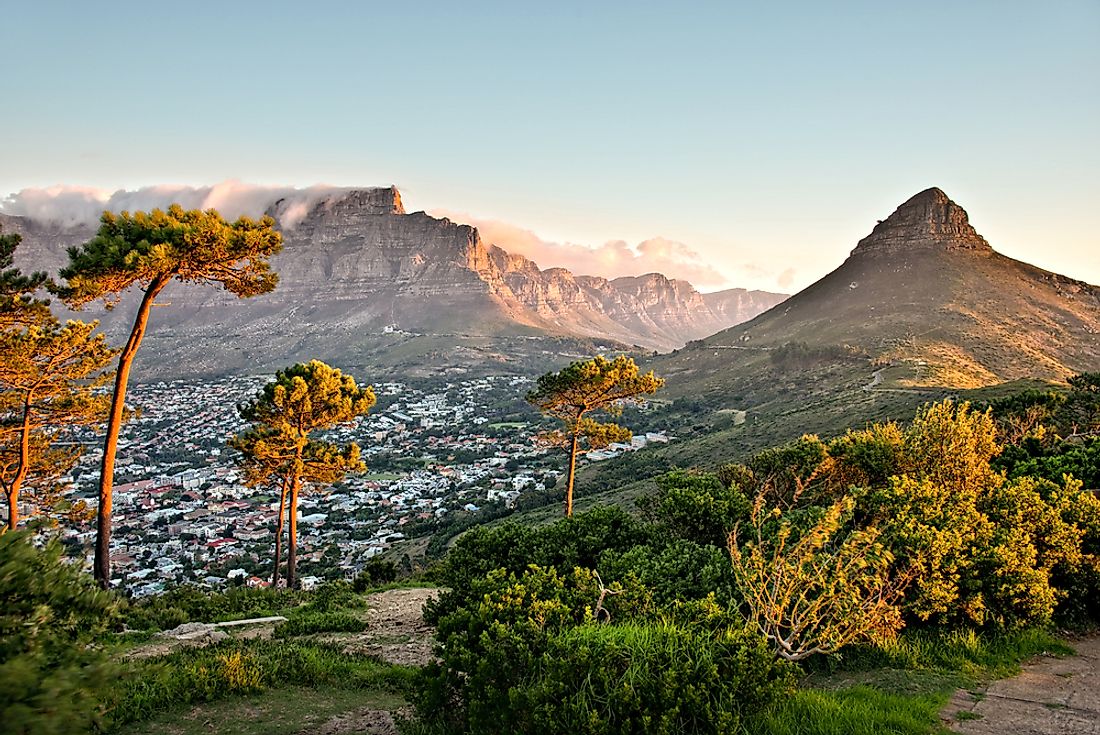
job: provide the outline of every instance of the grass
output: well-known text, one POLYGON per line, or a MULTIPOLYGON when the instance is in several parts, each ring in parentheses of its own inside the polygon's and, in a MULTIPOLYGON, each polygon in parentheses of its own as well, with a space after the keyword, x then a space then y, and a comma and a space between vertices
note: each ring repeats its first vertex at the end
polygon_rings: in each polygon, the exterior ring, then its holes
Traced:
POLYGON ((113 693, 110 718, 117 727, 153 719, 200 704, 257 695, 275 689, 302 687, 327 693, 336 690, 400 694, 408 690, 414 672, 410 668, 386 664, 364 655, 344 653, 332 645, 302 641, 232 640, 199 649, 181 649, 167 655, 134 662, 132 670, 113 693))
MULTIPOLYGON (((755 735, 932 735, 946 732, 938 715, 956 689, 975 687, 986 681, 1018 674, 1021 661, 1042 653, 1066 655, 1073 650, 1047 631, 1034 629, 987 636, 968 631, 939 634, 913 632, 880 646, 853 647, 839 662, 830 658, 822 668, 810 674, 793 697, 747 724, 746 732, 755 735)), ((963 712, 958 719, 968 719, 963 712)))
POLYGON ((393 711, 405 703, 400 696, 386 692, 336 689, 319 690, 302 687, 283 687, 256 694, 169 711, 142 722, 129 725, 118 731, 121 735, 207 735, 214 731, 224 735, 291 735, 295 733, 312 731, 334 716, 364 708, 393 711))
POLYGON ((366 623, 363 619, 345 611, 325 612, 308 611, 296 614, 287 620, 275 626, 273 636, 281 639, 327 632, 348 632, 355 633, 362 632, 366 627, 366 623))
POLYGON ((946 698, 933 694, 910 696, 887 693, 869 686, 857 686, 841 690, 826 690, 804 689, 798 691, 779 707, 746 723, 745 732, 761 735, 923 735, 945 732, 938 720, 938 712, 946 698))

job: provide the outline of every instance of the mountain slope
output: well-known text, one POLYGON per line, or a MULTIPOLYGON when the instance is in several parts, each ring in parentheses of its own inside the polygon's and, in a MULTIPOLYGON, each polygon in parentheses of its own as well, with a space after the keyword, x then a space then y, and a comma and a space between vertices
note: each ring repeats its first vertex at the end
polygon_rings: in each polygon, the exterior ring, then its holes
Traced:
POLYGON ((998 254, 970 225, 966 212, 935 187, 913 196, 862 240, 839 268, 788 300, 752 320, 704 339, 699 349, 743 348, 747 350, 774 350, 785 345, 805 346, 809 351, 843 348, 879 361, 906 364, 912 374, 902 382, 908 387, 971 388, 1022 378, 1061 380, 1076 372, 1100 367, 1100 288, 998 254))
POLYGON ((672 427, 677 440, 662 448, 586 467, 580 486, 613 489, 675 466, 715 466, 811 432, 828 436, 878 420, 910 421, 918 404, 951 396, 978 401, 1026 386, 1060 381, 1077 372, 1100 370, 1100 288, 1008 258, 994 251, 969 223, 966 213, 937 188, 915 195, 865 237, 842 265, 814 284, 752 320, 645 362, 668 382, 660 397, 673 401, 654 413, 653 420, 672 427))
MULTIPOLYGON (((285 247, 272 261, 281 281, 275 292, 241 302, 214 289, 173 284, 166 289, 141 356, 144 374, 165 377, 222 372, 270 370, 293 361, 316 357, 348 366, 412 373, 529 363, 532 370, 565 357, 633 345, 646 349, 671 349, 766 309, 782 299, 783 295, 744 291, 741 311, 714 310, 692 286, 657 274, 615 281, 574 275, 563 269, 540 270, 534 262, 482 242, 477 229, 418 212, 407 215, 396 188, 343 191, 298 212, 299 204, 277 201, 269 209, 284 231, 285 247)), ((0 224, 25 236, 18 254, 22 268, 55 271, 66 262, 65 247, 85 242, 93 233, 93 227, 69 228, 0 215, 0 224)), ((132 306, 126 299, 116 311, 91 310, 116 341, 126 332, 132 306)))

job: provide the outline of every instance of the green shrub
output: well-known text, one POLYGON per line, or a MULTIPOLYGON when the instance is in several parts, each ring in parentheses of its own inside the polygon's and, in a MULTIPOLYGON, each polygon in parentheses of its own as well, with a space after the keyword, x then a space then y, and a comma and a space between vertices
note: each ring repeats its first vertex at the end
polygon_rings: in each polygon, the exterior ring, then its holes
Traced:
POLYGON ((617 506, 606 506, 565 518, 547 526, 536 528, 509 523, 500 526, 475 528, 460 538, 440 566, 437 579, 439 584, 452 590, 447 600, 458 601, 465 598, 475 581, 500 568, 520 575, 532 564, 566 573, 576 567, 595 568, 602 553, 608 550, 626 551, 649 540, 649 531, 641 522, 617 506))
POLYGON ((703 546, 688 540, 677 539, 664 546, 648 545, 634 547, 624 552, 612 549, 601 554, 598 569, 605 580, 624 579, 632 575, 653 593, 655 602, 663 605, 675 602, 704 598, 712 594, 726 602, 734 597, 734 576, 727 551, 711 546, 703 546))
POLYGON ((80 567, 61 560, 61 545, 55 540, 40 549, 32 545, 26 532, 10 532, 0 535, 0 675, 0 722, 5 733, 24 735, 84 733, 101 720, 103 691, 119 676, 118 668, 109 662, 98 640, 118 621, 118 604, 112 594, 98 589, 80 567))
POLYGON ((310 609, 317 612, 331 612, 357 602, 357 598, 350 584, 342 580, 337 580, 324 584, 316 589, 313 594, 312 600, 309 604, 310 609))
POLYGON ((629 624, 603 625, 589 624, 563 633, 551 639, 543 664, 510 695, 509 711, 496 713, 501 720, 513 720, 510 731, 524 733, 600 735, 722 733, 736 732, 744 715, 759 712, 793 688, 792 669, 778 663, 760 638, 737 629, 714 634, 698 629, 658 624, 629 624))
POLYGON ((352 586, 356 593, 362 593, 373 587, 394 582, 398 575, 398 567, 394 562, 373 557, 366 562, 363 568, 353 581, 352 586))
MULTIPOLYGON (((750 503, 739 483, 732 481, 724 483, 717 476, 707 473, 677 471, 658 478, 658 492, 641 499, 638 503, 649 519, 671 537, 725 549, 730 531, 748 515, 750 503)), ((724 468, 724 474, 729 475, 735 466, 724 468)), ((749 482, 747 475, 742 480, 749 482)))
POLYGON ((285 622, 278 624, 275 628, 273 634, 275 638, 287 638, 326 632, 362 632, 366 627, 365 621, 347 612, 318 612, 308 611, 293 615, 285 622))
POLYGON ((578 568, 567 574, 533 565, 521 575, 500 569, 473 583, 471 589, 458 597, 458 604, 443 604, 447 612, 439 617, 437 627, 439 663, 424 668, 415 703, 424 721, 481 732, 506 731, 499 719, 509 706, 510 691, 539 666, 545 655, 551 637, 570 628, 598 619, 623 621, 651 612, 650 593, 633 578, 601 588, 599 577, 591 570, 578 568))
POLYGON ((1037 441, 1025 441, 1020 446, 1007 448, 1005 454, 998 463, 1012 478, 1028 476, 1061 482, 1064 475, 1069 475, 1081 481, 1085 487, 1093 489, 1100 488, 1100 438, 1093 437, 1074 443, 1061 441, 1048 448, 1037 441))

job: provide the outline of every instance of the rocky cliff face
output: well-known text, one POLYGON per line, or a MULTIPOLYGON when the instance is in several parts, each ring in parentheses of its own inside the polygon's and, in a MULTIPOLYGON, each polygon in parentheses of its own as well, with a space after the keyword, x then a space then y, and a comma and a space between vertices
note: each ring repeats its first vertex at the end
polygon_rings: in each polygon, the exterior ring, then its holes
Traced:
MULTIPOLYGON (((612 280, 575 275, 562 268, 541 269, 532 261, 482 242, 477 228, 404 210, 398 190, 392 188, 345 191, 296 212, 297 203, 275 202, 267 211, 279 221, 285 239, 284 250, 272 260, 281 282, 273 293, 241 301, 215 289, 173 284, 166 290, 148 339, 156 343, 157 361, 167 369, 201 363, 203 372, 283 364, 310 356, 347 362, 376 348, 376 336, 399 334, 444 345, 460 340, 495 338, 597 339, 652 349, 672 349, 753 316, 783 299, 783 295, 740 291, 702 295, 689 284, 656 274, 612 280)), ((0 224, 25 236, 18 254, 21 267, 54 272, 66 262, 65 248, 88 240, 94 227, 67 228, 0 215, 0 224)), ((131 311, 125 302, 113 312, 91 311, 117 340, 126 330, 131 311)))
POLYGON ((994 252, 988 242, 970 225, 966 211, 954 202, 939 188, 930 188, 915 195, 898 207, 890 217, 878 223, 868 236, 859 241, 851 254, 886 254, 914 249, 963 250, 988 253, 994 252))

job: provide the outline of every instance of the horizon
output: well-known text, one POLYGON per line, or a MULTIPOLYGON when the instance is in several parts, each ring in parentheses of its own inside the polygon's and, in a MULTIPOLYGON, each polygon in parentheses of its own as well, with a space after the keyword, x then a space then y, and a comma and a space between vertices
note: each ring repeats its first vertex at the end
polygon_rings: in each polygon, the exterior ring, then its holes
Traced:
POLYGON ((969 212, 974 227, 1001 253, 1089 283, 1100 283, 1097 136, 1100 5, 1073 1, 1042 9, 1021 3, 933 4, 918 11, 855 2, 837 10, 800 2, 747 10, 698 4, 672 15, 658 5, 592 8, 568 5, 533 12, 489 3, 458 9, 428 3, 413 10, 324 6, 309 11, 286 3, 249 4, 188 13, 123 3, 107 8, 17 7, 0 33, 0 59, 8 69, 7 98, 17 102, 0 159, 0 189, 5 200, 21 190, 64 185, 113 191, 158 185, 205 186, 229 180, 281 187, 398 185, 411 211, 423 209, 519 239, 542 252, 539 267, 644 267, 713 290, 734 287, 795 293, 840 264, 857 242, 912 194, 936 185, 969 212))

